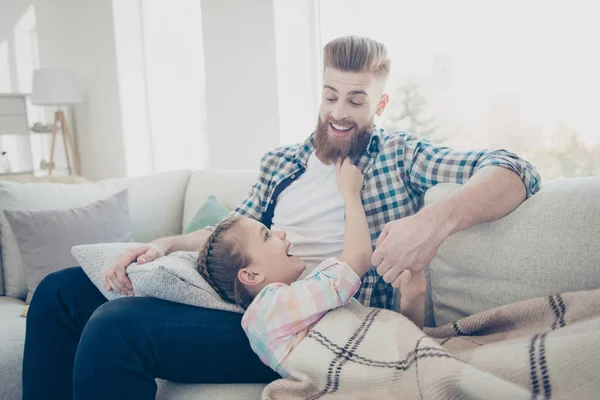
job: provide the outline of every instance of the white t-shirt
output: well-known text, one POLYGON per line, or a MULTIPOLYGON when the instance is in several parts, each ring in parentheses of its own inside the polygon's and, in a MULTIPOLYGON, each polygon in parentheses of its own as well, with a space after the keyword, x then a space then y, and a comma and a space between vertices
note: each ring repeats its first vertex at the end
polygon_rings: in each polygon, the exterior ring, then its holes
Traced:
POLYGON ((279 230, 286 231, 288 240, 293 244, 291 253, 300 257, 306 263, 307 269, 300 278, 301 280, 325 260, 332 257, 340 257, 342 253, 344 240, 344 202, 336 183, 336 165, 325 165, 316 156, 314 152, 307 161, 306 171, 297 179, 290 184, 278 197, 272 221, 272 230, 279 230))

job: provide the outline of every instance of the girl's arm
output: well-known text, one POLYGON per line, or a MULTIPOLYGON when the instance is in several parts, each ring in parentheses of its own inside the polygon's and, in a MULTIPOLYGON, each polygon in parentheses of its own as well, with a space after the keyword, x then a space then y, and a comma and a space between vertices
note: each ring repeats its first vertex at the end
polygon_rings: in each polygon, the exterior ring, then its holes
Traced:
POLYGON ((372 254, 372 247, 369 229, 360 194, 356 193, 355 195, 348 195, 345 199, 345 211, 346 215, 343 253, 339 260, 346 263, 361 277, 372 268, 371 258, 372 254))
POLYGON ((425 273, 423 270, 413 275, 409 270, 404 270, 400 276, 400 291, 401 295, 400 312, 415 324, 419 329, 423 329, 424 325, 425 301, 425 295, 427 287, 425 273))
POLYGON ((342 163, 337 164, 336 178, 337 184, 344 200, 345 208, 345 221, 344 244, 342 255, 339 260, 349 265, 361 278, 372 267, 371 259, 372 253, 372 247, 369 229, 361 198, 361 192, 364 180, 362 173, 356 166, 352 164, 348 157, 342 163))

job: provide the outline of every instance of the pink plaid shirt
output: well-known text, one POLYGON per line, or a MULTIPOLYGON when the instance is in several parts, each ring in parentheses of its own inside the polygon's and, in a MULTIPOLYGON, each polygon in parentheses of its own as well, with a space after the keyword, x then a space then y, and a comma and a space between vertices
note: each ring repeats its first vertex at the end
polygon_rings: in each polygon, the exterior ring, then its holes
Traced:
POLYGON ((361 279, 348 265, 335 258, 330 258, 321 263, 315 270, 304 279, 295 282, 289 285, 282 283, 274 283, 267 286, 257 295, 246 311, 242 319, 242 326, 248 337, 251 347, 264 363, 284 377, 289 376, 280 363, 306 335, 311 327, 315 323, 329 311, 344 305, 350 301, 358 301, 352 297, 360 287, 361 279))

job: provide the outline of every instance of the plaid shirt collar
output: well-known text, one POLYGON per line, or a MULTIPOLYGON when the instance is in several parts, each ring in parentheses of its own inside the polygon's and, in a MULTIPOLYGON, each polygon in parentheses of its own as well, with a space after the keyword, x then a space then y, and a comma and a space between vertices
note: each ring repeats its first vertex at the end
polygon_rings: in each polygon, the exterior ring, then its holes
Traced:
MULTIPOLYGON (((381 129, 374 125, 371 133, 371 137, 368 145, 366 151, 361 154, 358 165, 363 166, 370 165, 373 158, 379 152, 382 133, 385 132, 381 129)), ((304 168, 306 168, 309 157, 316 150, 315 139, 315 133, 313 133, 300 145, 295 154, 294 157, 304 168)))

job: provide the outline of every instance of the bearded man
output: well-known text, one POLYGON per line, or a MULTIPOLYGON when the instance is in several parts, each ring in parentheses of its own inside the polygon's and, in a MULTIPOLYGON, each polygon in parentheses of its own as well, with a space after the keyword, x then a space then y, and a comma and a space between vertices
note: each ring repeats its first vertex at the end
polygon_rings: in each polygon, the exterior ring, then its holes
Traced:
MULTIPOLYGON (((475 224, 505 216, 540 188, 541 177, 530 163, 506 151, 459 151, 433 144, 416 133, 388 132, 374 125, 375 118, 383 113, 390 99, 384 87, 391 69, 385 45, 368 38, 349 36, 336 39, 325 45, 322 96, 316 130, 302 143, 273 150, 261 159, 259 177, 248 196, 234 212, 260 221, 272 230, 284 230, 294 246, 293 250, 307 265, 306 275, 324 259, 341 256, 344 236, 344 202, 335 182, 335 163, 349 156, 364 174, 362 200, 375 247, 372 270, 364 276, 357 298, 366 306, 393 308, 393 287, 399 287, 399 275, 405 268, 416 274, 430 262, 442 242, 450 235, 475 224), (464 184, 448 196, 420 210, 421 199, 426 190, 443 181, 464 184)), ((23 372, 24 399, 53 398, 67 399, 73 397, 89 399, 121 398, 154 399, 156 392, 155 378, 191 383, 227 383, 268 382, 278 377, 253 352, 240 324, 241 314, 201 308, 149 298, 129 297, 107 302, 79 266, 56 272, 46 277, 37 288, 28 312, 23 372)), ((107 288, 123 294, 135 295, 125 270, 132 262, 145 263, 175 251, 198 251, 210 233, 208 228, 185 235, 163 238, 123 253, 105 276, 107 288)))

